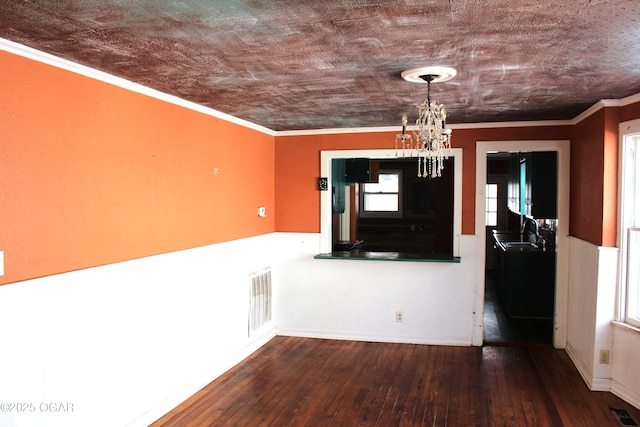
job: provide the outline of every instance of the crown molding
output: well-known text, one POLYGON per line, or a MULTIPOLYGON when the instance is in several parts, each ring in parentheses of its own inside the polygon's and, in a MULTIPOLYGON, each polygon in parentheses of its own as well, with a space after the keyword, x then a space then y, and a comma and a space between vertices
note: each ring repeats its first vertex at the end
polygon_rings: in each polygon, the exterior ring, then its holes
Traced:
POLYGON ((620 106, 626 106, 635 103, 640 102, 640 93, 632 95, 626 97, 619 100, 620 106))
POLYGON ((347 128, 323 128, 317 129, 297 130, 275 131, 276 136, 302 136, 317 135, 340 134, 370 133, 380 133, 398 131, 399 126, 383 126, 379 127, 369 127, 347 128))
POLYGON ((208 107, 203 106, 180 98, 110 74, 41 51, 6 39, 0 38, 0 50, 4 51, 39 62, 46 64, 90 78, 163 101, 195 111, 273 136, 277 134, 272 130, 262 126, 233 116, 208 107))
MULTIPOLYGON (((316 135, 339 134, 370 133, 395 132, 399 132, 400 126, 385 126, 381 127, 342 128, 313 129, 309 130, 301 130, 275 131, 276 136, 305 136, 316 135)), ((453 130, 462 129, 510 128, 519 127, 565 126, 573 124, 571 120, 551 120, 547 121, 525 121, 503 122, 470 123, 452 124, 448 124, 447 127, 453 130)), ((408 132, 416 129, 416 125, 407 127, 408 132)))

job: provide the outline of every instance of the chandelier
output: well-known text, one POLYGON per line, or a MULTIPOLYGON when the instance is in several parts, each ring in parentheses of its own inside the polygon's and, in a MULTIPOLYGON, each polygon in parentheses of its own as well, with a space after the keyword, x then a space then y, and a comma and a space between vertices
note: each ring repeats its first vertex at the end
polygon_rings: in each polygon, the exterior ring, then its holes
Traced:
POLYGON ((456 70, 446 67, 421 67, 404 71, 401 75, 407 81, 427 84, 427 99, 418 105, 418 115, 415 128, 411 134, 406 133, 407 119, 406 113, 402 117, 402 133, 396 136, 396 156, 398 156, 398 148, 402 149, 402 156, 418 157, 418 177, 429 177, 433 178, 440 177, 446 160, 451 150, 451 129, 446 128, 446 110, 442 104, 431 99, 431 84, 451 80, 456 74, 456 70))

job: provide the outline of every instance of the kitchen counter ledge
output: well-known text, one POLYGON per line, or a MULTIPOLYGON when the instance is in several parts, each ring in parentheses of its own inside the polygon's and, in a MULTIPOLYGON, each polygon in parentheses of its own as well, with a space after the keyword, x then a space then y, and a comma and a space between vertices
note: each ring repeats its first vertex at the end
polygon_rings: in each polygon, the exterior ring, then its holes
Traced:
POLYGON ((315 255, 314 259, 352 260, 381 261, 423 262, 450 263, 460 263, 460 257, 438 254, 417 253, 409 252, 383 252, 361 251, 333 251, 335 252, 315 255))

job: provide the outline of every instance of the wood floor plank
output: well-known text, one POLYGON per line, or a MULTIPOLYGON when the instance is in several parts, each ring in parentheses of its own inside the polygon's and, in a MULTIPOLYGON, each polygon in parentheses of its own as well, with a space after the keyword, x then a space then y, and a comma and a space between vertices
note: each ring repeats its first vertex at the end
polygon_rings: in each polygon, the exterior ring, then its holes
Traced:
POLYGON ((289 337, 275 337, 250 357, 195 394, 151 426, 157 427, 208 426, 416 426, 443 427, 530 426, 549 427, 570 426, 619 427, 608 407, 624 407, 640 420, 640 411, 610 393, 589 391, 566 353, 548 346, 456 347, 324 340, 289 337))

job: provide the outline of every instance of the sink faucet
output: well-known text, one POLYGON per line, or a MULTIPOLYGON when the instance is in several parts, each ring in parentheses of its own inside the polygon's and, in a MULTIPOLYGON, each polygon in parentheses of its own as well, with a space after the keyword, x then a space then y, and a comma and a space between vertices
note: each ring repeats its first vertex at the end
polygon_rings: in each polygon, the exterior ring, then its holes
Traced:
POLYGON ((526 240, 530 240, 529 232, 534 235, 534 243, 537 239, 538 235, 538 224, 534 219, 528 218, 524 221, 521 231, 521 237, 524 242, 526 236, 526 240))

